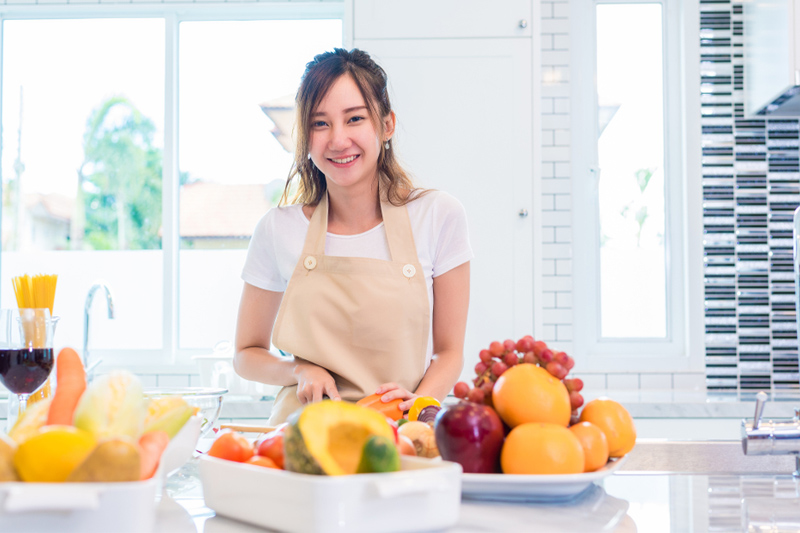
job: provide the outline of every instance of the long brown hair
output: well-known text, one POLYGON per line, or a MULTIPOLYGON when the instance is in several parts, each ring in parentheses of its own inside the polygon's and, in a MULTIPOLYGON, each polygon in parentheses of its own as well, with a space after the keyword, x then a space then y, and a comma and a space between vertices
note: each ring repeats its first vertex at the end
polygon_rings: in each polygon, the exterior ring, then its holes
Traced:
MULTIPOLYGON (((372 122, 380 137, 384 134, 383 118, 387 117, 392 111, 387 88, 388 79, 384 70, 364 51, 357 49, 349 51, 339 48, 317 55, 306 66, 296 97, 296 146, 293 164, 279 205, 299 203, 310 205, 318 205, 327 189, 326 177, 313 163, 309 156, 311 116, 336 80, 345 75, 351 76, 362 95, 372 122), (297 178, 296 191, 292 194, 295 178, 297 178)), ((381 142, 377 165, 377 171, 388 201, 395 205, 404 205, 416 196, 405 192, 415 190, 411 179, 398 162, 393 149, 392 141, 388 140, 389 149, 381 142)))

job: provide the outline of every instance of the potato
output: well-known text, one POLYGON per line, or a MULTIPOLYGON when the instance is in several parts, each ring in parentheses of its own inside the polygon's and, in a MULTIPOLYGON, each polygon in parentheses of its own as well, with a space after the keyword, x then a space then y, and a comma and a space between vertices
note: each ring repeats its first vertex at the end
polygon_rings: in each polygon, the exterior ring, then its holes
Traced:
POLYGON ((13 459, 16 449, 16 443, 9 437, 2 433, 0 433, 0 482, 11 482, 20 480, 13 463, 13 459))
POLYGON ((101 442, 69 476, 66 482, 117 482, 136 481, 140 479, 141 469, 141 459, 138 446, 130 440, 123 438, 113 438, 101 442))

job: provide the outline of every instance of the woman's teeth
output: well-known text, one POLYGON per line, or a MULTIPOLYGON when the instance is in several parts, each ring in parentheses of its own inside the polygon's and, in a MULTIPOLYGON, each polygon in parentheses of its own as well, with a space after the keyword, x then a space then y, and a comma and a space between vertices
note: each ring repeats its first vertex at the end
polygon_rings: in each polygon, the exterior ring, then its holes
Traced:
POLYGON ((331 158, 331 161, 338 164, 345 164, 350 162, 354 160, 359 156, 355 155, 343 159, 339 159, 331 158))

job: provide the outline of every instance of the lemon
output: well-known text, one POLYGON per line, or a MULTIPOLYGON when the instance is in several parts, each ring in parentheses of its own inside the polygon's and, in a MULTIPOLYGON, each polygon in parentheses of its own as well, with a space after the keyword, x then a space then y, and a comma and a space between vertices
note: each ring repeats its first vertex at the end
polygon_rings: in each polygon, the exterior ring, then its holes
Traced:
POLYGON ((96 445, 96 440, 90 433, 70 426, 53 425, 45 427, 19 445, 14 456, 14 465, 22 480, 28 482, 64 482, 71 472, 89 455, 96 445))

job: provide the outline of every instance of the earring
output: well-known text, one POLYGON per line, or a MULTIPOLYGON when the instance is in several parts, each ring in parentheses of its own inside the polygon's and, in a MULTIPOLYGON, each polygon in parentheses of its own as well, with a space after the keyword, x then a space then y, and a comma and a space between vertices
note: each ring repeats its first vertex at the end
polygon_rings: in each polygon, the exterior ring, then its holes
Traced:
POLYGON ((308 159, 311 160, 311 157, 310 152, 307 156, 308 159))
POLYGON ((390 145, 388 140, 387 140, 384 145, 385 150, 389 150, 390 149, 390 145))

